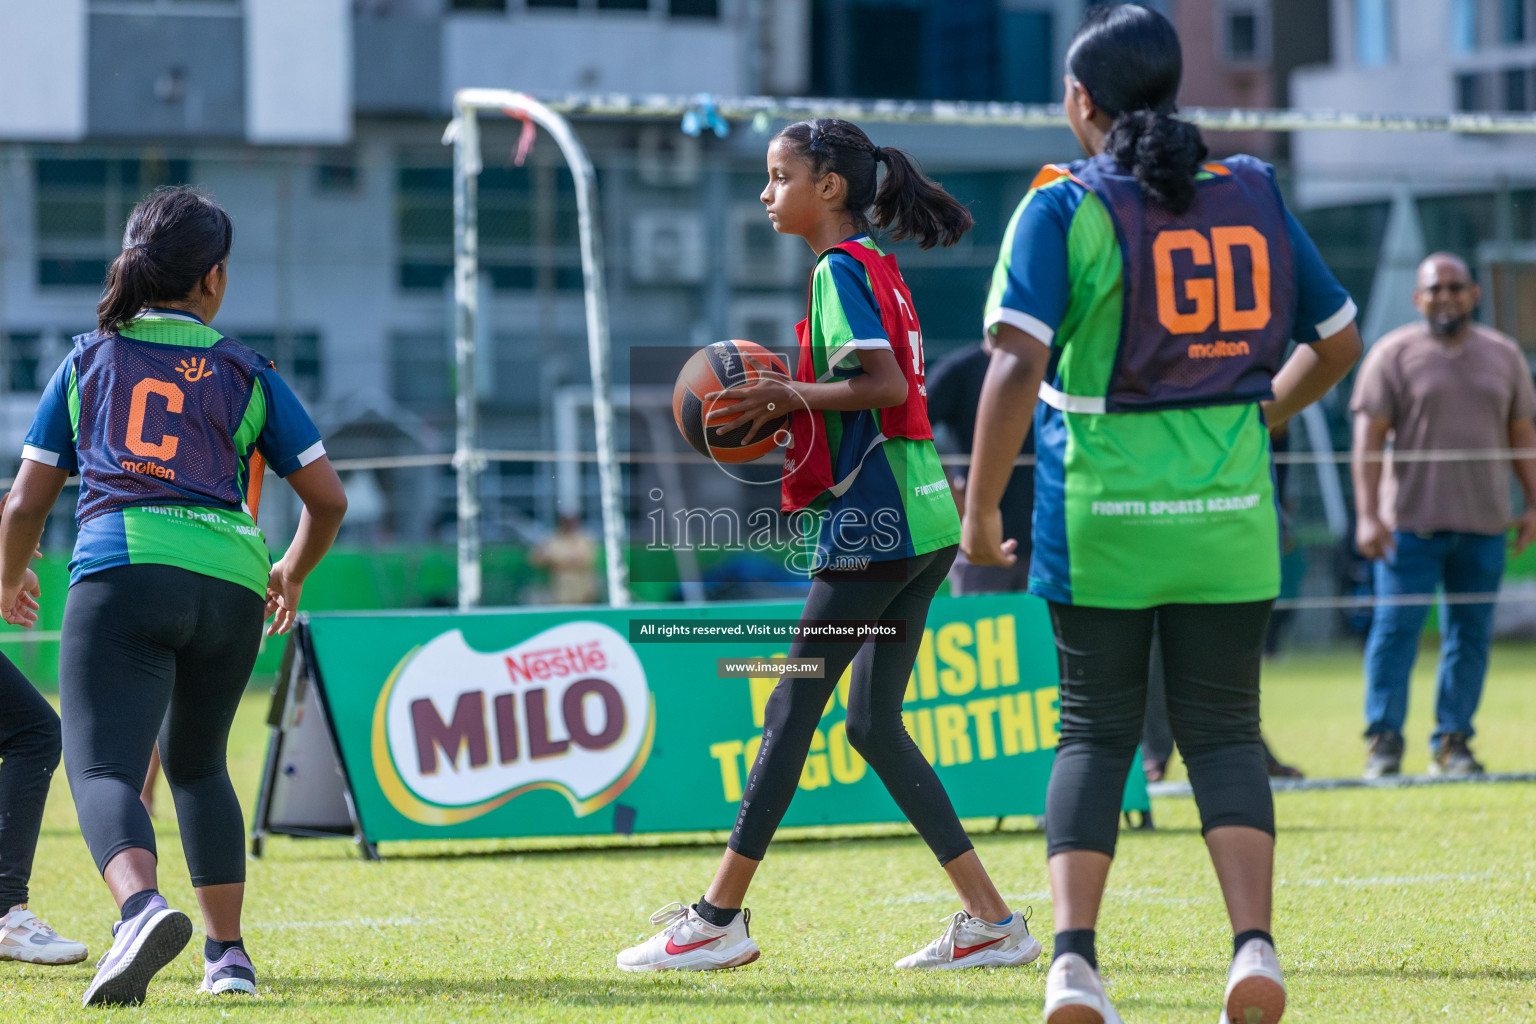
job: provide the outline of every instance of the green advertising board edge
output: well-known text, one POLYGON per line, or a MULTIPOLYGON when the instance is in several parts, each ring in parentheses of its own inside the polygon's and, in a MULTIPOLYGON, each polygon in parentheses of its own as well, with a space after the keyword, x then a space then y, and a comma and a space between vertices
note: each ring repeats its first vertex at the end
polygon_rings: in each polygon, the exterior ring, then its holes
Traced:
MULTIPOLYGON (((629 643, 632 619, 744 623, 798 618, 798 602, 679 605, 358 613, 305 616, 296 633, 300 667, 319 700, 345 787, 350 823, 366 846, 397 840, 503 839, 729 831, 761 729, 761 709, 773 681, 717 678, 717 658, 787 654, 787 641, 629 643), (645 737, 625 733, 634 753, 613 750, 618 759, 589 780, 534 777, 528 745, 566 746, 548 760, 555 777, 588 753, 573 742, 602 740, 587 725, 607 713, 643 718, 639 704, 624 712, 612 694, 589 692, 562 739, 558 716, 528 660, 532 641, 587 629, 595 656, 607 650, 607 671, 618 685, 624 647, 634 653, 652 709, 645 737), (417 787, 455 785, 462 779, 481 788, 472 798, 417 792, 417 787), (401 681, 429 688, 408 701, 389 690, 401 681), (438 648, 449 652, 441 670, 420 661, 438 648), (393 724, 409 719, 417 730, 413 741, 393 724), (510 798, 490 777, 508 771, 510 798), (519 731, 498 730, 503 709, 519 731)), ((1044 604, 1024 594, 936 599, 908 691, 907 728, 936 768, 962 818, 1041 815, 1055 744, 1056 659, 1044 604)), ((905 820, 877 779, 849 745, 843 728, 845 681, 821 722, 784 827, 868 825, 905 820)), ((1150 811, 1145 779, 1136 762, 1122 800, 1125 811, 1150 811)), ((282 740, 278 709, 274 707, 274 744, 258 819, 264 816, 282 740)), ((599 670, 584 682, 590 692, 604 688, 599 670)), ((337 827, 297 834, 336 834, 337 827)))

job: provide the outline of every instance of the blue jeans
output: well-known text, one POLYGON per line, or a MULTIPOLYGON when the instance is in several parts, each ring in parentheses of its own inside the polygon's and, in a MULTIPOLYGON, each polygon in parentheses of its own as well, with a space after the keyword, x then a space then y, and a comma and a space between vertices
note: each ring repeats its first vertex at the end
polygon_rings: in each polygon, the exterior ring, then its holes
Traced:
MULTIPOLYGON (((1442 531, 1423 535, 1395 531, 1395 553, 1374 564, 1375 592, 1379 599, 1403 595, 1429 596, 1443 583, 1445 594, 1490 593, 1498 590, 1505 563, 1505 536, 1442 531)), ((1431 747, 1445 734, 1473 735, 1472 718, 1479 704, 1489 661, 1495 605, 1491 603, 1440 604, 1442 640, 1436 699, 1436 726, 1431 747)), ((1407 711, 1410 675, 1417 655, 1420 635, 1429 611, 1427 604, 1396 605, 1382 601, 1376 607, 1365 650, 1367 736, 1402 730, 1407 711)))

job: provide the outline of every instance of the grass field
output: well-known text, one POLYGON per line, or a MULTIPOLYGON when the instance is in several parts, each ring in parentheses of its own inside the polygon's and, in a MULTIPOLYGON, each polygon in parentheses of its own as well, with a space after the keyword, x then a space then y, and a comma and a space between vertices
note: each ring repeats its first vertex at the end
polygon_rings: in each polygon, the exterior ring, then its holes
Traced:
MULTIPOLYGON (((361 863, 348 842, 273 840, 267 858, 251 864, 245 935, 264 986, 260 999, 209 1005, 196 996, 202 935, 153 984, 146 1007, 86 1013, 77 1002, 92 973, 89 963, 60 969, 0 963, 0 1007, 5 1021, 95 1020, 300 1022, 505 1020, 940 1021, 1039 1020, 1046 963, 1007 972, 897 973, 889 964, 937 935, 955 902, 925 846, 913 836, 782 842, 771 853, 750 899, 763 958, 744 970, 702 975, 627 975, 614 970, 613 953, 648 934, 647 913, 674 898, 697 898, 719 854, 715 845, 555 852, 472 847, 386 846, 384 864, 361 863)), ((1292 1022, 1536 1021, 1536 786, 1504 784, 1281 794, 1276 935, 1289 974, 1292 1022)), ((1112 996, 1127 1022, 1215 1022, 1230 939, 1190 800, 1157 800, 1155 833, 1124 833, 1100 931, 1101 958, 1112 996)), ((1362 763, 1358 655, 1297 655, 1271 667, 1266 678, 1266 731, 1280 753, 1316 776, 1354 776, 1362 763)), ((61 771, 53 790, 33 884, 34 906, 61 930, 103 953, 114 912, 86 853, 61 771)), ((1495 654, 1476 749, 1494 771, 1536 769, 1536 646, 1503 646, 1495 654)), ((1050 943, 1042 834, 1019 830, 976 836, 978 851, 1012 902, 1033 906, 1038 931, 1050 943)), ((252 696, 238 721, 231 765, 247 809, 253 799, 265 740, 265 698, 252 696)), ((165 792, 161 794, 162 887, 173 904, 196 914, 165 792)), ((1407 769, 1423 770, 1434 657, 1426 657, 1416 678, 1407 769)))

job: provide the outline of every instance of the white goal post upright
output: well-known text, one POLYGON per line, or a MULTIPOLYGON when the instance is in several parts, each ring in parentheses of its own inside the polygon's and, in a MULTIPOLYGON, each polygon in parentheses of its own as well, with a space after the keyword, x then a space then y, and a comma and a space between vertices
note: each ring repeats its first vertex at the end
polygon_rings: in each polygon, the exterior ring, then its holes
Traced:
POLYGON ((455 293, 456 414, 457 420, 455 464, 458 481, 458 597, 461 610, 477 606, 481 598, 479 477, 486 463, 479 445, 474 373, 479 274, 476 179, 482 167, 477 121, 479 111, 493 111, 538 123, 555 139, 572 172, 578 209, 578 229, 584 281, 585 305, 609 603, 615 606, 629 605, 628 573, 623 544, 625 533, 614 432, 608 311, 594 169, 585 149, 563 117, 527 94, 501 89, 462 89, 455 94, 454 115, 446 141, 454 143, 455 293))
MULTIPOLYGON (((488 460, 479 445, 473 376, 479 264, 475 206, 481 159, 476 117, 481 110, 533 121, 551 133, 569 164, 575 184, 585 300, 609 600, 618 607, 630 603, 624 548, 625 527, 619 492, 619 456, 614 446, 607 303, 594 171, 590 159, 563 114, 597 118, 674 119, 702 111, 729 121, 748 121, 762 128, 771 121, 833 116, 864 123, 926 124, 979 127, 1068 127, 1063 107, 1051 105, 982 102, 600 94, 570 94, 538 100, 524 93, 503 89, 469 88, 454 94, 454 117, 443 140, 454 144, 455 322, 457 443, 453 461, 458 477, 458 569, 460 608, 478 606, 481 594, 479 476, 488 460)), ((1313 131, 1452 132, 1478 134, 1536 134, 1536 115, 1467 113, 1429 115, 1188 108, 1178 115, 1208 131, 1313 131)))

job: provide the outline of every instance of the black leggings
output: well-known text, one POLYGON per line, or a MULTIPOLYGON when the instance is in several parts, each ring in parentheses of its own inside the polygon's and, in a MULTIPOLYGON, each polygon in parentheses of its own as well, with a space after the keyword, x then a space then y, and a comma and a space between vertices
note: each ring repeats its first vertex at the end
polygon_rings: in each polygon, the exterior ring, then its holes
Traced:
POLYGON ((1046 814, 1048 854, 1085 849, 1114 856, 1124 784, 1143 728, 1154 625, 1162 650, 1167 705, 1173 734, 1186 764, 1204 832, 1222 826, 1245 826, 1275 834, 1273 804, 1260 737, 1259 687, 1262 646, 1273 601, 1221 604, 1171 604, 1149 609, 1126 610, 1050 604, 1060 664, 1060 738, 1048 790, 1046 814))
POLYGON ((60 724, 58 714, 6 657, 0 655, 0 917, 13 906, 28 903, 28 887, 50 782, 60 760, 60 724))
POLYGON ((100 871, 123 849, 156 850, 154 831, 139 796, 157 738, 164 773, 174 798, 183 847, 194 887, 241 882, 245 876, 243 818, 226 766, 227 737, 259 649, 264 598, 243 586, 172 566, 142 564, 108 569, 81 579, 68 592, 62 628, 60 680, 65 765, 83 835, 100 871))
POLYGON ((905 560, 904 572, 883 575, 893 565, 881 563, 883 582, 874 582, 850 572, 824 572, 815 578, 800 621, 833 619, 854 621, 901 620, 907 624, 903 642, 836 643, 823 640, 795 641, 789 650, 789 658, 825 658, 823 679, 785 678, 774 688, 765 708, 763 741, 747 782, 729 848, 747 858, 761 860, 794 795, 816 729, 843 672, 853 662, 846 720, 848 742, 874 769, 900 808, 943 864, 973 848, 937 776, 903 726, 901 708, 926 623, 929 605, 955 558, 956 545, 905 560))

